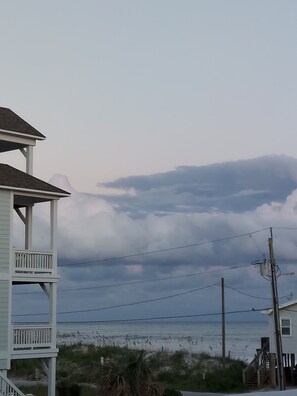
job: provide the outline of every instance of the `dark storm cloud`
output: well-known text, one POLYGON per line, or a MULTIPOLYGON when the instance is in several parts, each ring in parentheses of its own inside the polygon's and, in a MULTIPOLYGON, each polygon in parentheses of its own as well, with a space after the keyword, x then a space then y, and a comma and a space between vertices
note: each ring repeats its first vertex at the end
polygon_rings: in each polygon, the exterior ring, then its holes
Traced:
POLYGON ((297 159, 288 157, 275 155, 249 160, 244 160, 227 163, 204 166, 181 166, 170 172, 146 176, 131 176, 103 184, 106 187, 131 191, 135 194, 105 197, 111 202, 118 205, 119 209, 128 213, 132 216, 143 216, 152 212, 161 214, 173 212, 199 212, 215 210, 224 211, 241 212, 254 209, 263 204, 274 200, 282 202, 297 185, 297 159))

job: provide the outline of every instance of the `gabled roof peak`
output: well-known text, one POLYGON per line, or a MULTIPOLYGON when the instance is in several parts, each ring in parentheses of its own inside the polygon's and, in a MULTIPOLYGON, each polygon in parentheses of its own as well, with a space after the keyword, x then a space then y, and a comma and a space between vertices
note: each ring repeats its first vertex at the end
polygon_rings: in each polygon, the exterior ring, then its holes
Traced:
MULTIPOLYGON (((285 303, 279 305, 279 310, 286 310, 286 308, 288 308, 296 304, 297 304, 297 299, 293 299, 295 300, 291 300, 285 303)), ((261 313, 271 315, 269 314, 273 313, 273 309, 271 308, 267 309, 266 309, 262 311, 261 312, 261 313)))
POLYGON ((0 107, 0 130, 15 133, 29 136, 34 137, 39 140, 45 139, 45 136, 19 116, 8 108, 4 107, 0 107))

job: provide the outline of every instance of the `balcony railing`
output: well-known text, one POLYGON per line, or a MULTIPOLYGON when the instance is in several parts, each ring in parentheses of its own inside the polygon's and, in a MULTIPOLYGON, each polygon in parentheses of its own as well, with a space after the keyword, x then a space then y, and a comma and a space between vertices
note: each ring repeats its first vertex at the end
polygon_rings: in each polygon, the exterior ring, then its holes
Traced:
POLYGON ((53 252, 41 252, 26 250, 15 250, 15 273, 20 274, 18 273, 25 274, 37 274, 48 273, 52 274, 54 272, 53 263, 53 252))
POLYGON ((31 349, 48 348, 52 347, 52 327, 49 325, 13 325, 13 338, 12 349, 15 351, 20 350, 31 349))

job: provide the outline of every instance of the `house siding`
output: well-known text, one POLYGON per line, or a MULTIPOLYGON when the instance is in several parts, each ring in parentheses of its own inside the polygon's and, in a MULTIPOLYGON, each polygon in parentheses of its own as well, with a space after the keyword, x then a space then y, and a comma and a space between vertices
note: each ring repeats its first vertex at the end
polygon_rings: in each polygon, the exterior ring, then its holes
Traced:
MULTIPOLYGON (((282 335, 282 348, 284 354, 297 354, 297 304, 293 305, 284 309, 280 309, 280 318, 291 318, 291 336, 282 335)), ((269 314, 269 320, 270 342, 270 351, 276 354, 276 348, 274 332, 274 321, 273 314, 269 314)))
POLYGON ((9 280, 0 280, 0 358, 0 370, 9 369, 9 361, 8 357, 9 347, 9 328, 10 330, 9 321, 9 280), (8 358, 4 358, 5 355, 8 358))
POLYGON ((10 192, 2 190, 4 191, 0 191, 0 273, 9 273, 10 244, 11 224, 11 204, 12 196, 10 192))
POLYGON ((280 313, 280 317, 283 318, 290 318, 291 320, 291 335, 289 336, 282 335, 282 339, 283 353, 293 353, 297 354, 297 347, 296 343, 297 339, 296 336, 297 336, 296 332, 297 316, 297 312, 293 312, 295 310, 297 311, 297 305, 291 307, 286 310, 281 310, 280 313))
POLYGON ((0 370, 4 370, 9 369, 10 363, 9 352, 10 338, 10 282, 9 278, 10 266, 10 245, 12 206, 12 194, 8 191, 0 190, 0 370))
POLYGON ((0 359, 0 370, 4 370, 8 369, 6 368, 5 367, 7 363, 7 359, 0 359))

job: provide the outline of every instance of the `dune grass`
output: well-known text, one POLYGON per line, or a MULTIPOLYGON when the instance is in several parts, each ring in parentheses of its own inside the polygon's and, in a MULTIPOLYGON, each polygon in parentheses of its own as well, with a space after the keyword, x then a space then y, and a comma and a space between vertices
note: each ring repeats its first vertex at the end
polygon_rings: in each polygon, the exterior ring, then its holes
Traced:
MULTIPOLYGON (((147 357, 148 363, 155 380, 161 389, 171 389, 193 391, 218 392, 240 392, 246 389, 242 383, 242 370, 245 366, 244 362, 237 360, 227 359, 223 369, 221 359, 204 353, 200 354, 191 354, 185 351, 178 351, 174 353, 166 351, 157 352, 148 352, 147 357)), ((124 362, 133 351, 125 347, 111 346, 99 347, 92 345, 75 344, 61 346, 57 361, 57 387, 64 385, 69 387, 74 384, 80 384, 81 388, 81 396, 96 396, 96 386, 100 381, 102 370, 101 362, 103 357, 105 362, 109 360, 115 363, 124 362), (93 388, 87 385, 81 386, 81 384, 93 384, 93 388)), ((13 361, 10 376, 34 380, 37 369, 41 377, 46 377, 42 374, 41 363, 38 359, 33 360, 19 360, 13 361)), ((40 385, 33 388, 22 388, 28 393, 32 393, 36 396, 46 396, 46 389, 40 385)))

